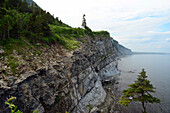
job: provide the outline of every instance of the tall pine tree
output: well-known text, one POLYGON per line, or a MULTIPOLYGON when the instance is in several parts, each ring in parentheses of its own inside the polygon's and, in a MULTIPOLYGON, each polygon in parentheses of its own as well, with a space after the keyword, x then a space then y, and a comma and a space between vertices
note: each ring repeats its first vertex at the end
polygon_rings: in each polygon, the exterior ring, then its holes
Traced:
POLYGON ((85 13, 83 16, 82 27, 86 28, 87 24, 86 26, 86 22, 85 15, 86 17, 85 13))
POLYGON ((144 110, 143 113, 147 113, 146 110, 146 103, 160 103, 160 100, 157 98, 152 96, 151 93, 155 93, 154 89, 157 89, 155 88, 154 88, 152 84, 151 84, 149 80, 145 79, 147 78, 146 73, 147 72, 143 69, 142 68, 142 72, 140 72, 136 81, 134 81, 136 82, 127 86, 131 87, 127 89, 122 92, 124 94, 120 99, 119 104, 121 104, 127 106, 128 106, 129 103, 133 101, 138 101, 142 103, 142 106, 144 110))

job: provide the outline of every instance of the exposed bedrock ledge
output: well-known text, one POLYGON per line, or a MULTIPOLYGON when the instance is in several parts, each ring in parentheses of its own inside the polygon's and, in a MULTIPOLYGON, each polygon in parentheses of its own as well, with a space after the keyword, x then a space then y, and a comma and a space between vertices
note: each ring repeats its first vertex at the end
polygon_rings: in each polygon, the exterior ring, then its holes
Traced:
MULTIPOLYGON (((75 85, 74 92, 75 92, 73 97, 72 95, 72 100, 75 100, 73 101, 75 108, 73 109, 73 113, 83 113, 81 112, 86 113, 88 110, 89 112, 89 107, 88 107, 89 105, 95 107, 96 107, 102 103, 102 101, 103 103, 106 96, 106 93, 102 86, 100 79, 97 73, 90 67, 80 74, 79 78, 80 78, 79 84, 75 85), (78 100, 77 98, 78 96, 78 100)), ((77 83, 77 82, 78 81, 74 82, 77 83)), ((76 80, 71 80, 74 81, 76 80)))
POLYGON ((50 108, 56 105, 55 103, 57 102, 58 103, 57 107, 61 109, 55 110, 58 111, 65 112, 65 110, 69 109, 70 104, 71 106, 71 101, 70 94, 68 86, 68 79, 66 78, 64 69, 63 67, 63 71, 58 68, 59 69, 56 69, 56 65, 52 66, 52 65, 47 68, 49 69, 41 69, 35 73, 17 84, 13 85, 10 89, 5 89, 1 88, 0 91, 0 97, 1 99, 0 104, 1 108, 0 109, 0 113, 10 113, 10 111, 6 105, 4 103, 7 97, 12 96, 13 96, 17 97, 17 101, 13 102, 18 106, 19 109, 25 113, 31 113, 33 110, 38 109, 39 111, 39 113, 43 113, 48 111, 52 113, 54 111, 50 111, 50 108), (59 99, 57 98, 61 98, 60 101, 55 99, 59 99), (65 103, 64 105, 63 107, 63 103, 65 103))
MULTIPOLYGON (((114 76, 120 73, 119 72, 117 69, 117 63, 116 61, 114 62, 109 63, 111 64, 106 65, 106 67, 101 70, 97 73, 91 68, 89 68, 84 71, 80 74, 79 75, 79 81, 80 83, 74 86, 78 86, 74 89, 75 93, 74 96, 72 96, 72 100, 76 100, 72 103, 76 103, 73 105, 76 106, 73 111, 73 113, 85 113, 89 112, 90 109, 89 106, 93 106, 92 107, 97 109, 98 106, 103 103, 106 97, 106 93, 104 89, 103 88, 101 81, 109 80, 109 82, 112 78, 114 76), (77 98, 79 99, 75 98, 73 97, 79 97, 77 98), (77 95, 79 96, 76 96, 77 95)), ((72 80, 76 83, 74 79, 72 80)))
POLYGON ((85 113, 90 110, 89 106, 96 107, 102 103, 102 101, 103 103, 106 96, 106 93, 102 86, 100 79, 99 81, 98 79, 95 83, 95 84, 89 93, 88 93, 80 100, 78 104, 73 111, 75 113, 83 113, 81 112, 85 113))
POLYGON ((70 55, 61 57, 62 59, 55 65, 48 64, 46 68, 41 69, 35 73, 29 74, 25 73, 25 75, 21 75, 21 79, 14 81, 13 85, 9 87, 5 88, 0 88, 0 113, 9 113, 9 109, 7 107, 4 102, 9 95, 17 97, 17 101, 15 103, 19 108, 19 109, 25 113, 29 113, 34 110, 38 109, 40 113, 46 112, 50 113, 54 113, 59 112, 64 113, 67 111, 70 113, 85 113, 94 111, 98 109, 98 106, 104 102, 107 95, 107 91, 105 91, 102 85, 102 80, 107 80, 113 76, 119 74, 119 72, 117 68, 117 64, 116 57, 121 54, 126 53, 130 53, 130 50, 120 46, 116 41, 111 38, 101 37, 89 38, 91 37, 86 37, 86 43, 82 45, 82 47, 75 51, 70 55))
POLYGON ((117 61, 113 61, 115 62, 112 62, 104 68, 99 71, 99 75, 102 79, 103 80, 108 79, 108 78, 119 74, 120 72, 117 67, 118 66, 118 62, 117 61))
POLYGON ((103 103, 106 97, 106 92, 103 88, 101 81, 109 80, 113 78, 115 75, 119 74, 117 67, 118 64, 116 58, 118 55, 118 53, 114 52, 119 50, 115 50, 117 47, 116 42, 115 46, 113 42, 115 41, 110 38, 105 38, 97 37, 92 42, 92 40, 83 47, 81 51, 78 51, 74 52, 73 57, 74 61, 71 69, 72 77, 72 81, 74 84, 72 99, 74 104, 73 105, 73 113, 86 113, 90 111, 93 107, 94 108, 92 111, 98 110, 98 106, 103 103), (90 105, 92 108, 89 108, 90 105))

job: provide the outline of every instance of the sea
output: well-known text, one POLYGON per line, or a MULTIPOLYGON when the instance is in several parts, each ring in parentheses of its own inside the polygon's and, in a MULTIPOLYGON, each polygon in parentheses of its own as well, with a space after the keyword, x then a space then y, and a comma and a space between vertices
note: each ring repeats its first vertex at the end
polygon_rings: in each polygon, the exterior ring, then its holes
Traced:
MULTIPOLYGON (((147 113, 170 113, 170 54, 135 54, 137 55, 132 55, 126 56, 121 58, 118 63, 118 67, 121 73, 120 74, 118 77, 119 79, 119 85, 120 91, 124 91, 123 90, 128 88, 128 85, 134 83, 134 82, 139 74, 144 68, 148 77, 148 78, 156 89, 155 88, 156 93, 151 94, 161 100, 161 102, 157 104, 148 104, 146 105, 147 113)), ((137 102, 133 102, 128 106, 130 107, 122 107, 122 112, 125 113, 142 113, 143 110, 142 107, 141 103, 137 102)))

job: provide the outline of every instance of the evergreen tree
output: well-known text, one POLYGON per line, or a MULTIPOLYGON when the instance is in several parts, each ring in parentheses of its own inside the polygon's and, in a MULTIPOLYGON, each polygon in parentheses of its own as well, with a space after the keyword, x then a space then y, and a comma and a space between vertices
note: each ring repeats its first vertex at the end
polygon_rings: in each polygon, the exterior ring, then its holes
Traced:
POLYGON ((92 31, 87 25, 85 17, 85 13, 83 16, 82 26, 85 30, 86 28, 86 34, 90 35, 88 36, 93 36, 93 32, 92 31))
POLYGON ((86 24, 85 13, 83 16, 82 27, 86 28, 87 25, 86 24))
POLYGON ((121 104, 127 106, 128 106, 129 103, 133 101, 140 101, 142 104, 143 109, 144 109, 143 113, 147 113, 146 110, 146 103, 160 103, 160 100, 157 98, 152 96, 150 93, 155 93, 154 89, 157 89, 155 88, 154 88, 152 84, 151 84, 149 80, 145 79, 147 78, 146 73, 147 72, 143 69, 142 68, 142 72, 140 72, 136 81, 135 82, 135 83, 129 85, 130 88, 127 89, 122 92, 124 94, 120 99, 119 104, 121 104))
POLYGON ((53 16, 48 12, 46 13, 47 21, 49 24, 54 24, 54 16, 53 16))
POLYGON ((1 38, 5 40, 5 39, 9 39, 10 37, 10 30, 12 29, 13 21, 13 17, 11 15, 6 13, 6 14, 1 17, 0 22, 0 28, 1 36, 0 34, 1 38))
POLYGON ((15 39, 20 39, 20 37, 24 37, 28 39, 31 43, 35 44, 37 41, 42 42, 46 42, 44 40, 45 37, 47 39, 52 37, 52 32, 50 28, 50 26, 57 25, 55 26, 71 27, 63 23, 60 19, 60 22, 57 17, 56 20, 50 13, 45 11, 42 9, 36 4, 32 2, 32 4, 30 4, 26 1, 28 0, 0 0, 0 40, 2 40, 5 42, 12 38, 15 39))

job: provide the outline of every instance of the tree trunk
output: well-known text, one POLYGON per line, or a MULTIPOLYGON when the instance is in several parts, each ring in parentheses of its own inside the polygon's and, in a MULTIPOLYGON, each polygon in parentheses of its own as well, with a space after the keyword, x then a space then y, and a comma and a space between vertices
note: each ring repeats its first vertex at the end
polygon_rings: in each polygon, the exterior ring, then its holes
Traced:
POLYGON ((142 102, 143 109, 144 109, 143 113, 147 113, 146 110, 146 108, 144 102, 142 102))

